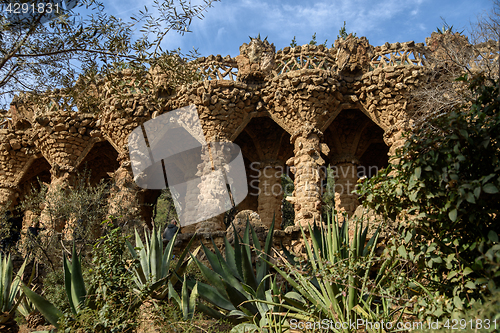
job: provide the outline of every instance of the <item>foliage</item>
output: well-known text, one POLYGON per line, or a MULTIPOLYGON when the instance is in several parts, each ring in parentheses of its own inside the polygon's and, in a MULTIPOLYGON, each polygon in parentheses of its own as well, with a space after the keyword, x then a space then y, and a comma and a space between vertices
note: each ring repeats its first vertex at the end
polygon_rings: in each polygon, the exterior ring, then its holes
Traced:
POLYGON ((107 198, 109 193, 109 184, 104 181, 92 186, 89 170, 77 175, 73 183, 68 187, 56 186, 51 189, 39 180, 39 188, 33 186, 28 194, 22 201, 20 206, 22 211, 29 211, 33 213, 33 227, 38 228, 38 236, 30 232, 20 245, 21 250, 24 254, 34 256, 37 262, 49 263, 49 267, 53 270, 57 269, 61 251, 59 239, 63 232, 79 242, 79 253, 84 246, 97 238, 102 231, 100 222, 105 219, 109 206, 107 198))
POLYGON ((196 304, 196 300, 198 296, 198 284, 196 283, 192 290, 189 296, 188 286, 186 282, 186 278, 184 275, 184 279, 182 287, 181 298, 178 294, 174 289, 171 281, 168 282, 168 291, 169 299, 171 298, 175 300, 182 312, 183 318, 185 320, 192 320, 195 312, 196 304))
POLYGON ((144 292, 145 289, 149 289, 153 297, 158 299, 162 299, 166 297, 168 293, 168 282, 175 285, 180 275, 181 277, 192 260, 183 261, 187 254, 194 239, 193 237, 181 254, 173 271, 170 271, 170 267, 173 257, 173 250, 176 238, 178 233, 169 241, 165 248, 163 248, 163 241, 161 232, 154 227, 151 237, 145 232, 145 240, 146 244, 144 245, 137 231, 135 233, 136 246, 135 247, 128 241, 126 241, 128 249, 134 260, 134 262, 131 270, 134 272, 134 281, 141 291, 138 292, 144 292))
POLYGON ((352 34, 354 38, 355 36, 356 38, 356 33, 352 33, 348 34, 346 30, 346 21, 344 21, 344 23, 342 27, 341 27, 339 31, 339 35, 337 35, 337 39, 341 39, 341 38, 345 40, 348 36, 352 34))
MULTIPOLYGON (((201 303, 197 303, 197 308, 208 315, 217 318, 227 317, 227 319, 236 322, 244 320, 252 322, 255 316, 258 321, 265 312, 250 302, 255 299, 266 299, 266 292, 270 287, 269 264, 265 259, 270 255, 274 228, 274 218, 263 249, 253 228, 248 221, 242 239, 234 227, 234 248, 225 237, 224 239, 225 251, 225 259, 213 242, 215 253, 202 245, 206 257, 212 268, 211 270, 197 259, 193 257, 205 278, 211 285, 197 282, 197 287, 200 297, 214 306, 215 310, 201 303), (252 253, 250 245, 251 239, 258 255, 255 259, 255 265, 252 265, 252 253)), ((194 287, 194 281, 188 281, 190 289, 194 287)))
POLYGON ((90 111, 98 99, 92 93, 100 76, 109 72, 114 62, 150 63, 153 67, 166 57, 172 59, 172 52, 163 52, 161 44, 166 34, 173 31, 183 34, 188 31, 192 18, 202 18, 204 11, 217 0, 204 0, 202 4, 194 5, 184 0, 153 1, 151 12, 148 8, 133 14, 129 23, 106 13, 103 3, 93 0, 83 0, 74 3, 79 4, 66 9, 59 15, 50 15, 46 13, 22 16, 17 20, 9 16, 5 6, 9 2, 1 4, 2 10, 0 16, 0 33, 2 37, 0 47, 0 95, 3 105, 7 105, 12 95, 21 92, 32 92, 36 95, 57 88, 65 88, 65 92, 75 105, 84 106, 90 111), (80 74, 84 74, 93 84, 75 86, 80 74), (141 36, 134 37, 133 30, 141 29, 141 36), (83 88, 86 94, 78 90, 83 88))
POLYGON ((27 261, 25 261, 13 279, 13 263, 10 255, 4 257, 0 252, 0 325, 10 320, 14 317, 16 309, 20 303, 22 299, 15 299, 19 291, 21 280, 27 261))
POLYGON ((152 314, 155 320, 156 327, 159 328, 161 333, 181 332, 190 333, 198 332, 211 333, 228 333, 234 325, 233 325, 222 319, 216 321, 198 312, 194 314, 193 319, 188 321, 184 320, 181 308, 177 304, 173 302, 159 301, 152 314))
POLYGON ((281 176, 281 186, 283 190, 282 211, 282 222, 281 229, 285 229, 286 227, 294 225, 295 213, 293 204, 287 200, 286 201, 287 196, 292 196, 294 188, 294 184, 290 177, 283 173, 281 176))
POLYGON ((62 266, 61 268, 53 271, 49 271, 43 279, 43 296, 52 304, 63 312, 70 312, 70 307, 65 287, 64 270, 62 266))
MULTIPOLYGON (((253 299, 246 301, 255 304, 259 312, 252 317, 247 316, 243 316, 246 320, 233 327, 230 333, 249 333, 256 332, 260 333, 281 332, 286 325, 286 318, 279 316, 282 309, 281 305, 278 303, 279 301, 280 288, 277 283, 276 278, 271 280, 270 289, 264 291, 264 294, 258 295, 254 291, 253 295, 253 299)), ((234 314, 238 314, 235 311, 234 314)))
MULTIPOLYGON (((317 33, 314 33, 311 38, 311 39, 308 44, 311 45, 318 45, 316 34, 317 33)), ((296 41, 296 36, 294 36, 290 44, 290 48, 291 46, 292 48, 298 45, 296 41)), ((327 40, 326 40, 320 45, 324 45, 322 46, 327 47, 327 40)))
MULTIPOLYGON (((89 288, 95 291, 89 299, 89 306, 73 321, 66 319, 64 325, 71 331, 80 327, 89 332, 130 332, 136 325, 137 310, 148 295, 147 292, 138 295, 133 289, 133 279, 127 267, 130 263, 126 242, 127 238, 119 227, 114 227, 111 223, 108 227, 110 231, 94 245, 91 273, 89 288)), ((109 220, 102 223, 110 223, 109 220)))
MULTIPOLYGON (((279 304, 288 311, 281 315, 297 320, 315 322, 324 318, 342 322, 355 322, 360 318, 374 322, 399 320, 403 310, 393 301, 397 301, 395 285, 390 286, 389 282, 393 282, 397 267, 399 263, 393 253, 378 261, 375 255, 375 249, 378 238, 378 231, 367 241, 368 228, 364 228, 356 223, 352 241, 349 243, 348 224, 347 219, 340 228, 338 219, 329 218, 326 227, 309 226, 310 245, 307 235, 302 227, 302 233, 307 255, 305 259, 297 258, 283 248, 286 258, 281 256, 283 263, 271 265, 294 289, 282 297, 279 304), (370 277, 371 270, 376 270, 375 278, 370 277)), ((350 328, 344 328, 339 331, 350 331, 350 328)))
POLYGON ((467 80, 474 97, 469 104, 429 122, 427 126, 409 135, 407 142, 397 154, 396 159, 385 171, 364 182, 359 192, 365 203, 390 219, 398 218, 405 221, 401 231, 402 239, 398 246, 402 256, 416 262, 419 268, 417 277, 429 291, 429 300, 421 299, 422 314, 437 316, 452 312, 456 315, 485 295, 497 290, 500 283, 497 269, 500 195, 500 143, 499 82, 479 75, 470 79, 464 76, 459 80, 467 80))
MULTIPOLYGON (((72 313, 73 315, 77 315, 87 304, 87 292, 84 283, 80 260, 77 255, 75 247, 73 246, 71 265, 65 255, 64 258, 63 264, 64 268, 64 276, 66 296, 72 313)), ((33 303, 37 309, 47 320, 49 322, 57 328, 59 327, 59 321, 63 316, 63 312, 57 308, 43 297, 34 292, 27 286, 23 285, 22 288, 24 293, 33 303)))
POLYGON ((154 218, 155 224, 161 231, 170 223, 171 219, 179 220, 177 214, 175 207, 174 200, 173 196, 168 187, 163 189, 161 194, 156 203, 154 210, 155 214, 154 218))
POLYGON ((6 253, 10 253, 14 250, 17 243, 20 237, 20 233, 22 225, 22 217, 18 216, 14 211, 14 215, 8 208, 10 207, 10 201, 0 208, 0 251, 6 253))
POLYGON ((498 323, 500 319, 500 296, 499 292, 494 292, 491 296, 487 297, 483 302, 478 302, 457 319, 449 319, 438 322, 440 325, 435 325, 432 327, 427 327, 426 328, 417 332, 448 332, 452 329, 458 329, 462 332, 466 333, 489 332, 494 332, 498 330, 498 323))
POLYGON ((326 178, 325 183, 323 188, 322 203, 323 201, 322 210, 322 217, 324 221, 327 221, 329 212, 333 212, 335 208, 335 174, 333 169, 329 166, 326 170, 326 178))

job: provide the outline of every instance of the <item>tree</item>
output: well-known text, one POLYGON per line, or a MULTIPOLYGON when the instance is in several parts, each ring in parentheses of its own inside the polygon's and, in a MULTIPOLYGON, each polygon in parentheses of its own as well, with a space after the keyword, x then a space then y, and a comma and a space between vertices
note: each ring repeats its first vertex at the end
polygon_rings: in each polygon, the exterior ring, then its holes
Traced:
POLYGON ((473 96, 463 81, 454 80, 465 72, 472 76, 482 72, 484 76, 491 78, 498 77, 499 69, 498 41, 500 41, 500 0, 495 0, 491 12, 479 16, 477 22, 471 24, 469 33, 471 37, 471 41, 462 32, 457 32, 443 19, 443 27, 432 33, 430 38, 426 38, 426 42, 429 46, 432 52, 425 54, 427 63, 431 66, 427 73, 428 79, 417 88, 411 92, 413 108, 409 115, 415 122, 417 128, 431 118, 453 111, 456 107, 469 101, 473 96))
MULTIPOLYGON (((0 23, 0 87, 1 107, 6 108, 13 96, 23 92, 30 92, 36 95, 58 88, 63 88, 67 94, 75 99, 83 97, 81 92, 70 91, 74 87, 79 90, 82 86, 74 86, 82 73, 91 83, 116 69, 116 63, 127 63, 134 67, 147 67, 155 64, 158 60, 173 57, 179 53, 174 51, 164 52, 160 46, 167 32, 175 31, 182 34, 189 31, 189 26, 193 18, 202 18, 205 10, 218 0, 204 0, 202 4, 193 6, 185 0, 155 0, 152 7, 157 11, 151 12, 146 8, 132 17, 130 22, 125 22, 120 19, 106 13, 104 5, 96 0, 78 0, 69 0, 53 0, 52 4, 59 4, 60 13, 49 13, 46 7, 42 13, 26 14, 18 17, 12 13, 14 1, 3 0, 1 4, 0 23), (135 39, 134 32, 140 27, 142 35, 135 39), (90 10, 90 14, 85 16, 80 12, 84 9, 90 10)), ((31 0, 27 4, 35 4, 31 0)))
MULTIPOLYGON (((346 30, 346 21, 344 21, 344 23, 340 30, 339 31, 339 35, 337 35, 337 39, 341 39, 341 38, 345 40, 349 35, 346 30)), ((354 35, 352 36, 355 37, 356 37, 356 33, 349 33, 354 35)))

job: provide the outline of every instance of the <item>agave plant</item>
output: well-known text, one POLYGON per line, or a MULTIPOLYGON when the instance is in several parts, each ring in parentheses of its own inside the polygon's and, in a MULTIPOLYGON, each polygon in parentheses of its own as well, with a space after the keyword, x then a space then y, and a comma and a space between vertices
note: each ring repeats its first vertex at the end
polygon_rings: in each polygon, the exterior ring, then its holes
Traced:
POLYGON ((13 280, 13 264, 10 255, 2 258, 2 254, 0 252, 0 332, 9 332, 16 333, 20 329, 14 319, 15 312, 21 300, 16 301, 15 299, 20 287, 21 281, 21 277, 23 274, 27 262, 25 261, 17 273, 13 280))
MULTIPOLYGON (((284 249, 285 256, 282 257, 285 268, 280 267, 275 263, 271 265, 295 290, 285 294, 281 303, 258 300, 273 306, 280 305, 289 312, 280 315, 299 320, 315 322, 320 318, 328 318, 340 322, 356 322, 356 318, 392 320, 394 315, 399 309, 394 310, 391 306, 389 299, 375 295, 374 290, 382 290, 385 283, 398 263, 393 257, 386 258, 378 270, 375 278, 370 278, 370 272, 374 264, 374 252, 379 236, 379 230, 366 242, 367 228, 364 229, 356 223, 353 239, 349 242, 348 227, 347 219, 340 228, 337 218, 332 222, 330 217, 326 225, 320 228, 316 226, 308 228, 310 237, 307 237, 305 231, 301 228, 307 256, 305 263, 302 267, 298 266, 297 261, 294 256, 284 249), (343 279, 342 273, 347 275, 347 279, 343 279)), ((348 327, 332 330, 337 331, 351 331, 348 327)))
POLYGON ((191 320, 194 316, 196 305, 196 300, 198 296, 198 287, 197 283, 192 290, 190 296, 188 289, 185 275, 182 288, 181 295, 180 297, 177 292, 176 292, 170 280, 168 283, 168 291, 169 299, 171 298, 175 300, 182 312, 184 320, 191 320))
MULTIPOLYGON (((26 297, 21 288, 20 287, 17 297, 16 295, 16 300, 19 304, 17 310, 25 319, 27 323, 28 328, 35 328, 38 326, 42 325, 46 322, 45 318, 36 308, 34 304, 30 299, 26 297)), ((29 286, 31 282, 31 278, 28 284, 29 286)), ((34 292, 36 289, 34 287, 34 292)))
MULTIPOLYGON (((84 308, 87 306, 88 302, 87 294, 83 278, 80 260, 77 255, 75 247, 73 245, 71 264, 65 254, 63 262, 64 267, 65 287, 66 292, 72 313, 76 315, 84 308)), ((63 316, 63 312, 58 309, 51 303, 44 298, 33 291, 27 286, 23 285, 22 288, 23 292, 29 300, 33 303, 36 308, 46 319, 49 322, 57 328, 59 327, 58 323, 59 319, 63 316)))
MULTIPOLYGON (((214 309, 198 302, 197 307, 203 312, 215 318, 227 318, 235 322, 247 321, 248 322, 259 321, 273 306, 252 302, 256 299, 266 300, 266 297, 270 296, 270 285, 269 264, 265 259, 270 255, 273 238, 274 218, 265 242, 264 249, 262 249, 255 231, 248 221, 242 239, 234 227, 234 248, 225 236, 224 240, 225 248, 225 258, 212 240, 215 253, 210 250, 202 244, 205 255, 212 269, 209 268, 192 256, 203 275, 210 285, 197 281, 197 290, 201 298, 214 306, 214 309), (252 250, 250 244, 250 236, 256 251, 255 265, 252 264, 252 250)), ((190 288, 194 289, 195 281, 187 281, 190 288)))
MULTIPOLYGON (((182 275, 192 260, 184 261, 187 254, 194 239, 194 235, 180 256, 177 264, 173 272, 169 271, 173 256, 173 248, 177 235, 174 235, 164 249, 161 233, 154 228, 151 237, 145 234, 145 245, 142 241, 136 229, 135 232, 135 248, 128 240, 126 243, 130 253, 134 259, 134 264, 131 269, 134 273, 134 280, 139 290, 137 291, 148 289, 154 298, 163 299, 168 295, 168 281, 175 285, 178 280, 178 277, 182 275)), ((197 254, 198 248, 195 252, 197 254)))
POLYGON ((271 282, 270 289, 264 292, 265 296, 264 298, 251 290, 247 290, 253 297, 246 302, 255 304, 258 310, 258 315, 250 317, 243 313, 234 310, 229 314, 236 315, 240 314, 240 318, 245 318, 244 322, 238 324, 232 328, 231 333, 261 333, 282 332, 284 328, 289 326, 286 319, 286 316, 280 316, 280 311, 282 311, 281 305, 283 301, 279 299, 280 290, 275 277, 271 282), (267 302, 262 302, 264 300, 267 302))

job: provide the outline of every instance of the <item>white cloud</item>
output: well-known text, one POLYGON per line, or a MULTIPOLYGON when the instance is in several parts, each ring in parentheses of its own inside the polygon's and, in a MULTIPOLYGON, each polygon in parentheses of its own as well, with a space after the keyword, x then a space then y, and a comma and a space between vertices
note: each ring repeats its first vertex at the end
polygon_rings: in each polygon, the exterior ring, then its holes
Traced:
MULTIPOLYGON (((449 17, 450 8, 453 8, 453 16, 465 18, 463 22, 468 22, 471 13, 470 6, 466 0, 443 0, 435 2, 428 0, 311 0, 307 1, 291 0, 223 0, 215 3, 213 7, 208 9, 202 20, 194 19, 191 28, 193 32, 182 37, 174 33, 167 35, 164 47, 169 49, 179 47, 188 51, 194 46, 199 47, 202 54, 230 54, 234 56, 238 54, 238 47, 244 42, 248 42, 248 36, 255 36, 260 33, 262 37, 267 37, 278 49, 288 45, 294 36, 299 44, 307 43, 313 33, 317 33, 317 39, 320 43, 328 38, 328 46, 334 41, 345 20, 347 32, 356 32, 358 36, 367 36, 373 45, 379 45, 385 42, 405 41, 413 39, 422 41, 432 31, 427 31, 426 27, 440 24, 439 16, 449 17)), ((122 2, 118 0, 112 0, 108 2, 119 11, 126 9, 127 13, 124 19, 128 19, 129 8, 139 9, 136 2, 122 2)), ((475 0, 483 4, 476 9, 478 13, 486 7, 487 0, 475 0)), ((194 4, 201 4, 203 0, 192 0, 194 4)), ((153 0, 147 0, 148 4, 153 0)))

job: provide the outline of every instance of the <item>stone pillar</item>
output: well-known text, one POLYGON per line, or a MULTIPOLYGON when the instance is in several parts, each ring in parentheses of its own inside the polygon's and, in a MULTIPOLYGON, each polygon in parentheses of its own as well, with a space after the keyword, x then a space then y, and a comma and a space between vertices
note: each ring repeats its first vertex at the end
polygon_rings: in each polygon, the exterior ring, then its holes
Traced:
MULTIPOLYGON (((140 198, 142 189, 135 183, 132 169, 131 168, 131 163, 128 159, 128 155, 119 154, 118 160, 121 166, 113 173, 113 179, 114 185, 110 191, 109 202, 109 207, 108 214, 127 222, 127 226, 138 226, 141 224, 140 213, 140 198)), ((146 221, 146 223, 151 229, 151 221, 146 221)))
POLYGON ((293 166, 292 171, 295 175, 293 196, 286 199, 294 204, 295 214, 295 225, 304 225, 312 224, 316 221, 319 222, 321 218, 321 208, 322 204, 321 193, 321 183, 325 176, 324 163, 326 162, 321 158, 320 153, 328 154, 329 150, 325 143, 321 143, 322 132, 307 123, 302 128, 293 134, 291 138, 291 142, 294 146, 294 156, 287 161, 287 165, 293 166))
POLYGON ((16 204, 17 197, 19 196, 19 193, 11 187, 10 186, 2 187, 4 186, 0 187, 0 209, 4 208, 8 209, 12 207, 16 204))
POLYGON ((335 186, 335 208, 339 214, 345 212, 350 217, 354 212, 359 204, 357 195, 352 193, 355 189, 358 180, 357 173, 357 167, 359 163, 354 157, 349 161, 345 160, 339 162, 334 166, 335 186))
MULTIPOLYGON (((224 182, 220 182, 219 173, 213 172, 229 166, 225 163, 226 157, 223 150, 217 150, 217 144, 212 142, 202 148, 202 162, 198 167, 198 171, 197 176, 200 177, 201 183, 198 185, 200 194, 198 198, 201 203, 202 201, 206 211, 201 211, 198 209, 197 213, 198 217, 202 217, 205 213, 208 216, 212 215, 214 211, 224 212, 231 207, 226 207, 226 198, 227 188, 224 182)), ((207 233, 217 231, 225 230, 224 220, 224 213, 209 217, 196 225, 196 233, 207 233)))
POLYGON ((57 208, 59 204, 58 200, 64 200, 64 194, 60 194, 70 189, 74 182, 76 169, 67 165, 61 165, 54 163, 50 169, 51 177, 51 182, 48 186, 48 188, 43 209, 40 216, 40 224, 48 230, 54 229, 57 232, 63 232, 67 222, 65 219, 55 215, 57 212, 57 208))
POLYGON ((269 228, 271 226, 274 216, 275 220, 275 229, 280 229, 282 220, 282 212, 281 208, 283 196, 283 190, 281 184, 281 175, 283 171, 283 164, 279 161, 266 161, 260 163, 259 191, 258 200, 258 213, 263 224, 269 228))
MULTIPOLYGON (((197 175, 197 166, 196 162, 192 163, 188 163, 185 170, 186 192, 183 205, 184 210, 185 211, 181 213, 184 214, 184 221, 191 221, 196 218, 197 214, 197 205, 200 194, 200 190, 196 182, 188 181, 193 179, 192 175, 197 175)), ((182 233, 194 233, 196 230, 196 223, 181 227, 182 233)))

